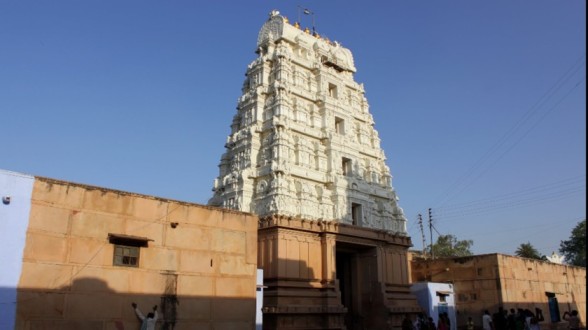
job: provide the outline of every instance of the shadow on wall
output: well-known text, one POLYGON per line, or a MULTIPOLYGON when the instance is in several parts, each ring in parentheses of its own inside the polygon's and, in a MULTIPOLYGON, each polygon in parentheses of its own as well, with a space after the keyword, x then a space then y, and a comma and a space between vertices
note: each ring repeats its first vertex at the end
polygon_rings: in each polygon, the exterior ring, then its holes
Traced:
MULTIPOLYGON (((327 302, 320 298, 321 279, 316 277, 315 271, 307 263, 303 258, 295 259, 292 255, 292 259, 281 258, 263 260, 264 280, 263 322, 263 329, 275 329, 294 321, 296 315, 306 314, 301 321, 299 318, 296 322, 301 322, 306 326, 322 326, 329 320, 315 311, 324 308, 327 302)), ((294 240, 293 244, 298 244, 297 248, 289 251, 300 251, 300 242, 294 240)))
MULTIPOLYGON (((139 329, 141 324, 131 305, 134 301, 144 315, 152 311, 153 305, 158 305, 158 321, 157 329, 229 328, 238 329, 253 329, 255 325, 255 299, 225 298, 206 296, 198 296, 198 291, 192 296, 163 295, 153 294, 136 294, 114 291, 104 281, 92 278, 81 278, 75 280, 72 285, 55 290, 37 289, 18 289, 16 315, 16 329, 45 330, 58 329, 62 330, 73 329, 95 330, 110 329, 139 329)), ((11 289, 2 287, 2 291, 11 289)))
POLYGON ((16 298, 17 296, 15 288, 0 287, 0 329, 9 329, 14 328, 14 320, 16 316, 16 298))

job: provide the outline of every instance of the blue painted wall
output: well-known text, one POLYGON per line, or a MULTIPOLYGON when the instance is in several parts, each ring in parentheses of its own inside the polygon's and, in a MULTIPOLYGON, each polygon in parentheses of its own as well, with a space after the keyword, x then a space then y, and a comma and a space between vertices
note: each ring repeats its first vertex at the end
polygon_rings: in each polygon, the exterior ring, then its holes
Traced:
POLYGON ((427 312, 428 316, 432 317, 436 325, 438 325, 440 308, 442 306, 448 314, 451 324, 451 330, 457 330, 457 324, 454 292, 453 288, 453 284, 446 283, 424 282, 419 282, 411 284, 411 292, 415 295, 420 306, 422 308, 427 312), (447 293, 451 292, 446 297, 446 303, 444 304, 440 302, 440 298, 437 294, 438 292, 447 293))
POLYGON ((24 174, 0 170, 0 242, 2 246, 0 257, 0 329, 13 329, 15 325, 17 288, 18 282, 21 274, 23 254, 29 218, 34 177, 24 174))

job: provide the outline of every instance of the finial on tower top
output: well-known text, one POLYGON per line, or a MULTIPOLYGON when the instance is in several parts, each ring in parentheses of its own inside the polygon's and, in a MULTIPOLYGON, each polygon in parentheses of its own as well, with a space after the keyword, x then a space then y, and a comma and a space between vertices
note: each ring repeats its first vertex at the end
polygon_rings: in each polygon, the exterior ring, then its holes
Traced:
POLYGON ((274 9, 275 10, 272 10, 269 14, 269 16, 270 18, 280 15, 280 12, 279 11, 274 9))

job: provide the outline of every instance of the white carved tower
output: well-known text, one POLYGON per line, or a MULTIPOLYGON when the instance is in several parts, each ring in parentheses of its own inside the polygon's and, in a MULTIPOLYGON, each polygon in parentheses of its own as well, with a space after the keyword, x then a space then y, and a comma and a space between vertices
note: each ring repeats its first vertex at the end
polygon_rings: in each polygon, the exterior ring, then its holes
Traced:
POLYGON ((368 104, 364 94, 364 86, 354 81, 355 66, 351 52, 337 43, 291 24, 275 10, 259 32, 257 43, 257 58, 248 66, 242 92, 225 146, 226 150, 220 161, 219 174, 214 183, 214 194, 208 204, 254 213, 262 217, 275 215, 312 220, 332 221, 388 231, 406 237, 406 220, 397 202, 397 196, 392 186, 392 180, 368 104))

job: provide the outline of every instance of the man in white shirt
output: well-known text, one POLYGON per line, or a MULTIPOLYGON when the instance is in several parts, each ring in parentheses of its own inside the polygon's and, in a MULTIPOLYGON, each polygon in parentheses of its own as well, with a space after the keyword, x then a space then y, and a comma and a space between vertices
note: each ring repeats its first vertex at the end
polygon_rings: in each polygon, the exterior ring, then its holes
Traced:
POLYGON ((132 306, 137 316, 142 322, 140 330, 155 330, 155 326, 158 318, 157 308, 157 304, 153 308, 153 312, 148 313, 146 317, 143 314, 138 308, 136 303, 132 302, 132 306))
POLYGON ((492 318, 488 310, 485 310, 484 313, 482 320, 483 328, 485 330, 493 330, 493 327, 492 318))

